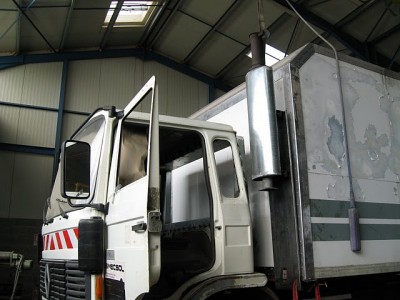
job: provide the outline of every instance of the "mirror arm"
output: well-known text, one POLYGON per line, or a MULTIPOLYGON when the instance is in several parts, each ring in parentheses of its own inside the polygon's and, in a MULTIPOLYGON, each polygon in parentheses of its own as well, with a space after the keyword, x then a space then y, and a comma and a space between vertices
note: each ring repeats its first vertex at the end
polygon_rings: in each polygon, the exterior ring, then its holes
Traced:
POLYGON ((84 208, 89 207, 101 212, 105 214, 108 214, 109 203, 106 204, 106 205, 98 203, 94 204, 90 203, 86 204, 76 204, 72 203, 70 198, 67 198, 67 201, 70 206, 76 208, 84 208))

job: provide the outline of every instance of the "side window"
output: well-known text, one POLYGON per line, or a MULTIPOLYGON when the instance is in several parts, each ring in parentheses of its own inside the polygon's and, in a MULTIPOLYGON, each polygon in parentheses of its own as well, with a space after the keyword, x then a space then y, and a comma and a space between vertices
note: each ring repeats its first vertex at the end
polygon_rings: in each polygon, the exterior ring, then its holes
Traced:
POLYGON ((145 176, 146 174, 148 144, 148 126, 129 126, 129 122, 123 125, 122 130, 120 154, 118 177, 118 184, 123 187, 145 176))
POLYGON ((207 174, 204 140, 202 135, 196 131, 175 129, 161 128, 160 133, 160 166, 165 188, 164 189, 164 219, 165 223, 169 223, 190 222, 194 220, 210 222, 210 192, 207 174))
POLYGON ((239 196, 239 191, 235 165, 234 164, 232 149, 230 144, 227 140, 217 139, 213 141, 214 154, 216 165, 216 169, 218 177, 220 190, 222 195, 227 198, 235 198, 239 196))

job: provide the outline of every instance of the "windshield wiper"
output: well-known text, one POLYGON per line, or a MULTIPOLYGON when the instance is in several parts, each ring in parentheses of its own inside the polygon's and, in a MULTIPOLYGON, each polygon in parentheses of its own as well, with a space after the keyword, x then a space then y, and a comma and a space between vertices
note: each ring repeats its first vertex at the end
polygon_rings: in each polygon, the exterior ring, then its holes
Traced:
POLYGON ((46 200, 43 210, 43 215, 42 217, 44 225, 46 225, 53 222, 54 220, 54 218, 52 218, 48 220, 46 218, 48 208, 51 208, 50 198, 49 196, 46 200))

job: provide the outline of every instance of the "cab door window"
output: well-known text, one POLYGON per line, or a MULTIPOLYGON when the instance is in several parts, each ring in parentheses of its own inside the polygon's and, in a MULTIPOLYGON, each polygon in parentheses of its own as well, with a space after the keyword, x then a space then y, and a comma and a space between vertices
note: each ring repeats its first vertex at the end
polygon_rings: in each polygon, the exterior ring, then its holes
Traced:
POLYGON ((122 125, 122 130, 120 154, 118 178, 118 184, 123 187, 145 176, 147 171, 146 168, 147 164, 148 146, 148 126, 134 126, 126 123, 122 125))

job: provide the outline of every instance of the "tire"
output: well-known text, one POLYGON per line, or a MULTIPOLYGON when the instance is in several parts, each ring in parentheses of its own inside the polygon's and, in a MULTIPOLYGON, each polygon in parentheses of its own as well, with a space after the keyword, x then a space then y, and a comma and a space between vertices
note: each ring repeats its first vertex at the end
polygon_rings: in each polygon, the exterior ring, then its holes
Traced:
POLYGON ((266 286, 265 286, 261 288, 260 288, 265 294, 267 296, 266 300, 280 300, 279 298, 274 291, 270 288, 266 286))

